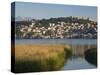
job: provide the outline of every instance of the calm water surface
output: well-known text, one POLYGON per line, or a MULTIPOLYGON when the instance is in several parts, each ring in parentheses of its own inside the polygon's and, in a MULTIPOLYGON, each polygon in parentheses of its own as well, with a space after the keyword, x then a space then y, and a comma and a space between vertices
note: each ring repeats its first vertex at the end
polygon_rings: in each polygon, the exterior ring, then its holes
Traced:
POLYGON ((32 43, 33 44, 54 44, 59 43, 72 44, 70 45, 76 44, 74 45, 79 44, 96 44, 97 42, 97 40, 95 39, 21 39, 14 41, 19 44, 21 43, 28 44, 32 43))
POLYGON ((17 40, 15 41, 17 45, 18 44, 31 44, 29 43, 34 44, 59 44, 64 43, 65 44, 69 44, 72 49, 72 57, 68 59, 65 63, 63 68, 60 70, 66 70, 81 69, 85 69, 96 68, 96 66, 89 63, 84 59, 84 51, 90 48, 98 47, 97 46, 97 40, 95 39, 30 39, 32 40, 28 39, 27 40, 25 39, 21 40, 17 40))

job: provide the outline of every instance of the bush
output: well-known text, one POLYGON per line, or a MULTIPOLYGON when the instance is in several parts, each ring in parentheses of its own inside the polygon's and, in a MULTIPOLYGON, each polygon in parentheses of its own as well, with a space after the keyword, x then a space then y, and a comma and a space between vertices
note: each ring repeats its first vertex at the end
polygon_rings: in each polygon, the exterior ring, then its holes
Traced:
POLYGON ((90 63, 97 66, 97 48, 93 48, 86 50, 84 54, 85 54, 85 59, 90 63))
POLYGON ((64 48, 65 54, 65 58, 67 59, 72 56, 72 50, 67 48, 64 48))
POLYGON ((50 57, 48 61, 49 69, 49 71, 53 71, 61 69, 62 66, 63 68, 64 62, 64 52, 62 55, 61 53, 50 57))

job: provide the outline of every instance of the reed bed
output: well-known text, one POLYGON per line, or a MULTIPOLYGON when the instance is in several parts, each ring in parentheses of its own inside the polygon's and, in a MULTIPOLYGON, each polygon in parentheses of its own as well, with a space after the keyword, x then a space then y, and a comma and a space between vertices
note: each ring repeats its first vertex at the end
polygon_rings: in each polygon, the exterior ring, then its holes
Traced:
POLYGON ((70 47, 68 45, 62 44, 16 44, 15 47, 15 72, 19 72, 17 73, 24 72, 33 72, 48 71, 53 71, 61 69, 61 68, 64 64, 65 59, 66 55, 64 54, 69 54, 64 52, 70 52, 68 51, 64 51, 66 50, 64 49, 69 50, 70 47))

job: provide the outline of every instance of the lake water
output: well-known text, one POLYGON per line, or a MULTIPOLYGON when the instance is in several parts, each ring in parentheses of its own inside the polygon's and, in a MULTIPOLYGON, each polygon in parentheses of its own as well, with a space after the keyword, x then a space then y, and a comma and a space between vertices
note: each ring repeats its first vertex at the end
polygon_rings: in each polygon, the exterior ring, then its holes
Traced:
POLYGON ((96 47, 97 49, 97 40, 95 39, 26 39, 28 40, 24 39, 22 40, 21 38, 21 40, 17 40, 15 41, 17 45, 18 44, 22 44, 20 43, 28 44, 32 43, 30 44, 62 44, 60 43, 64 44, 62 43, 67 44, 69 44, 72 49, 72 57, 68 59, 65 63, 63 68, 60 70, 67 70, 82 69, 87 69, 96 68, 96 66, 89 63, 84 59, 84 51, 90 48, 92 48, 96 47))
POLYGON ((51 44, 62 43, 74 45, 81 44, 81 45, 88 44, 97 44, 97 40, 95 39, 20 39, 15 41, 16 43, 17 45, 17 43, 20 44, 21 43, 28 44, 32 43, 30 44, 51 44))

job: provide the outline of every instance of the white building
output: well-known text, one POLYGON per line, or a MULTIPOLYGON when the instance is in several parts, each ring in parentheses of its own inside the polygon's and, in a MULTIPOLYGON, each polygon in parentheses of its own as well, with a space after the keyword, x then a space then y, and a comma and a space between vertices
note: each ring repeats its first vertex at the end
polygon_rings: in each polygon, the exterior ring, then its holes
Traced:
POLYGON ((31 32, 32 29, 30 28, 28 28, 28 32, 31 32))

